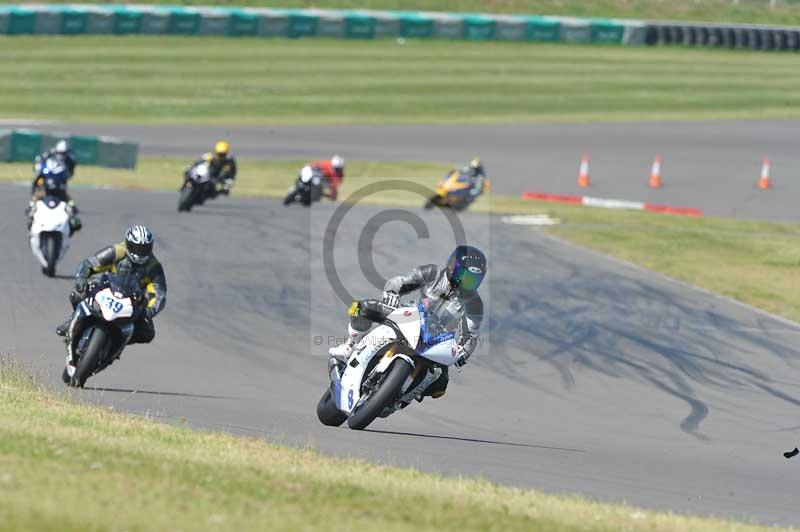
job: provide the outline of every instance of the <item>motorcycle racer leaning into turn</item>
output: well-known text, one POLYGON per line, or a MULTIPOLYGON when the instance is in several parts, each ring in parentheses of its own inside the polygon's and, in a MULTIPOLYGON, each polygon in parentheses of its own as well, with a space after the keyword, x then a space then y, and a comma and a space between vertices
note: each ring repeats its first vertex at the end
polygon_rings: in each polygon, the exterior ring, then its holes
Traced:
POLYGON ((488 180, 482 162, 479 157, 474 157, 467 166, 465 166, 461 171, 470 179, 470 191, 471 195, 476 196, 480 194, 484 191, 484 185, 488 180))
POLYGON ((329 160, 320 160, 312 162, 308 164, 314 171, 319 172, 326 181, 328 185, 328 189, 325 194, 328 197, 333 201, 337 200, 338 193, 338 189, 344 179, 344 167, 345 163, 343 158, 339 155, 335 155, 329 160))
POLYGON ((211 196, 215 197, 220 194, 228 195, 234 184, 237 172, 236 160, 230 152, 230 146, 227 141, 221 140, 215 143, 214 151, 203 154, 201 158, 188 167, 185 174, 198 165, 208 163, 209 173, 212 183, 211 196))
MULTIPOLYGON (((104 248, 83 261, 79 266, 75 281, 75 287, 69 297, 73 309, 85 298, 88 287, 88 279, 93 275, 109 271, 116 272, 123 266, 137 276, 141 287, 148 299, 147 307, 143 315, 134 324, 134 332, 128 344, 149 343, 156 336, 152 318, 164 309, 166 301, 167 285, 162 265, 152 253, 154 240, 153 234, 146 226, 134 225, 127 229, 124 241, 104 248)), ((66 336, 71 324, 72 315, 68 320, 57 327, 56 332, 59 336, 66 336)))
MULTIPOLYGON (((477 346, 480 326, 483 318, 483 303, 477 290, 486 274, 486 258, 482 251, 473 246, 459 245, 450 255, 444 267, 433 264, 421 265, 404 274, 391 278, 386 282, 382 296, 382 302, 391 307, 399 307, 401 296, 417 292, 419 301, 443 330, 457 330, 456 342, 452 350, 457 369, 465 365, 477 346)), ((346 362, 357 344, 369 331, 374 323, 370 321, 357 316, 352 318, 348 326, 348 338, 344 343, 329 350, 330 356, 341 362, 346 362)), ((424 394, 437 398, 445 394, 449 379, 446 366, 441 376, 426 389, 424 394)))

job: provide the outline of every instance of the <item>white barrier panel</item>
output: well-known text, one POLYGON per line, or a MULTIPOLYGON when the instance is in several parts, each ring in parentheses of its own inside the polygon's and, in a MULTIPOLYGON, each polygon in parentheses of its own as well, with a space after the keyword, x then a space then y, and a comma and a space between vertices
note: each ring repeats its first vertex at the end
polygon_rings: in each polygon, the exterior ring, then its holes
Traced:
POLYGON ((463 21, 460 17, 447 13, 426 13, 433 21, 433 37, 443 39, 463 39, 463 21))
POLYGON ((97 6, 76 5, 71 7, 77 9, 81 9, 87 12, 87 24, 86 29, 88 34, 113 34, 115 13, 109 9, 97 6))

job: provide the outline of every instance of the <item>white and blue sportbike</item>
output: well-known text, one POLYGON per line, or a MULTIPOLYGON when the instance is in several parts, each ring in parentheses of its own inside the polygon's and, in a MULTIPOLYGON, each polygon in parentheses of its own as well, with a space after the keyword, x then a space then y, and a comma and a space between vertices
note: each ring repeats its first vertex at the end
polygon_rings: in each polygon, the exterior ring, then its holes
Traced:
POLYGON ((387 417, 396 411, 406 407, 415 399, 421 402, 424 391, 442 375, 444 369, 457 362, 453 351, 455 332, 442 330, 433 322, 437 318, 421 304, 396 308, 388 306, 376 300, 355 301, 349 310, 350 317, 357 316, 369 320, 379 325, 356 344, 347 362, 343 364, 333 357, 329 361, 330 386, 317 405, 317 416, 324 425, 339 426, 346 420, 351 429, 362 430, 378 417, 387 417))
POLYGON ((145 309, 146 303, 137 278, 134 274, 124 271, 103 274, 98 281, 90 283, 85 299, 76 306, 68 329, 66 345, 67 349, 66 365, 62 375, 64 383, 73 387, 83 387, 89 377, 101 371, 120 357, 123 350, 134 333, 134 323, 145 309))

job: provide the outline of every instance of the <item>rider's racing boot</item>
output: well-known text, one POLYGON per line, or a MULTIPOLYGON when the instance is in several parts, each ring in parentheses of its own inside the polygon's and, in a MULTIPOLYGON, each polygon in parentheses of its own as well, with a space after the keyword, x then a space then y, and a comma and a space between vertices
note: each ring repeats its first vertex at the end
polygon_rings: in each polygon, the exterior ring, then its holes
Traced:
POLYGON ((348 324, 348 339, 342 344, 329 349, 329 355, 341 362, 346 363, 352 353, 354 347, 363 337, 366 333, 366 331, 358 331, 353 328, 352 325, 348 324))
POLYGON ((70 236, 71 236, 82 228, 82 221, 77 216, 73 216, 69 219, 70 231, 70 236))
POLYGON ((70 317, 63 323, 56 327, 56 333, 58 336, 65 337, 67 334, 72 318, 70 317))
POLYGON ((70 217, 69 221, 70 229, 70 236, 71 236, 82 228, 82 222, 78 216, 79 210, 77 206, 74 201, 70 199, 68 203, 70 210, 70 217))
POLYGON ((348 360, 353 350, 355 343, 353 340, 348 338, 345 342, 335 347, 329 348, 329 355, 339 361, 344 363, 348 360))

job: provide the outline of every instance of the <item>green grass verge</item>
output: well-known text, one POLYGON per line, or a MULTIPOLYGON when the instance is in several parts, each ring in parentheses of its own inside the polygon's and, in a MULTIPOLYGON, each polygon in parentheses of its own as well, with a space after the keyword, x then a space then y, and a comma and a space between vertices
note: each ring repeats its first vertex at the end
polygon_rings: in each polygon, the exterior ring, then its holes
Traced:
POLYGON ((800 117, 800 71, 795 54, 769 54, 730 50, 428 41, 373 41, 196 38, 144 36, 134 37, 89 36, 85 37, 0 37, 0 117, 33 118, 86 122, 246 124, 395 123, 491 123, 551 121, 800 117))
POLYGON ((720 520, 695 518, 638 510, 631 507, 595 503, 576 497, 555 496, 498 486, 478 480, 448 479, 412 470, 373 465, 358 461, 327 458, 310 450, 289 449, 262 440, 188 430, 116 413, 106 408, 78 404, 43 391, 17 364, 0 359, 0 530, 74 531, 97 530, 330 530, 334 523, 352 530, 434 530, 438 531, 503 530, 569 531, 574 530, 656 530, 749 531, 763 528, 720 520))
MULTIPOLYGON (((730 0, 672 0, 668 1, 648 0, 594 0, 590 2, 578 0, 225 0, 212 3, 217 5, 310 8, 342 8, 396 10, 415 10, 559 15, 591 17, 604 17, 722 21, 787 24, 800 24, 800 3, 796 0, 781 0, 774 9, 770 9, 768 0, 740 0, 737 4, 730 0)), ((198 0, 153 0, 142 2, 148 4, 195 5, 212 4, 198 0)), ((86 3, 108 3, 104 0, 82 0, 86 3)))
MULTIPOLYGON (((564 224, 547 230, 553 234, 573 242, 626 260, 672 277, 725 295, 796 321, 800 321, 800 284, 796 281, 800 264, 800 224, 746 221, 708 217, 698 219, 644 212, 622 211, 538 202, 489 194, 471 206, 472 211, 519 214, 546 213, 561 220, 564 224)), ((108 184, 177 190, 186 161, 175 159, 143 158, 136 172, 81 166, 73 184, 108 184)), ((348 163, 348 176, 341 190, 341 197, 345 199, 356 190, 381 178, 401 179, 433 188, 449 167, 438 163, 352 161, 348 163)), ((303 161, 258 162, 245 160, 240 163, 240 176, 233 194, 241 196, 284 197, 303 161)), ((415 194, 399 191, 386 191, 363 199, 366 203, 421 207, 423 200, 415 194)), ((29 181, 31 174, 28 164, 0 164, 0 181, 29 181)))

